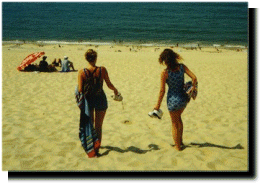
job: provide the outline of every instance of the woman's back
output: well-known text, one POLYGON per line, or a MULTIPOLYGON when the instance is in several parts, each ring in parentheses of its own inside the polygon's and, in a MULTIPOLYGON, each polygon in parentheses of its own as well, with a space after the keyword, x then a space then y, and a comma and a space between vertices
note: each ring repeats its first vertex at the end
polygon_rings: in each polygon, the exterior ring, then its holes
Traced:
POLYGON ((167 82, 169 88, 167 96, 167 104, 169 111, 173 111, 178 110, 185 107, 187 104, 189 100, 189 99, 185 92, 183 88, 184 84, 184 68, 182 64, 180 64, 178 69, 174 71, 168 70, 168 79, 166 80, 166 84, 167 82))
POLYGON ((84 78, 83 83, 84 93, 89 96, 98 95, 102 93, 103 91, 103 84, 102 71, 102 67, 96 67, 94 68, 84 68, 82 73, 84 78))
POLYGON ((176 93, 181 92, 183 90, 184 82, 184 69, 182 64, 180 64, 178 69, 174 70, 176 71, 168 70, 168 78, 166 82, 168 84, 169 90, 171 90, 176 93))

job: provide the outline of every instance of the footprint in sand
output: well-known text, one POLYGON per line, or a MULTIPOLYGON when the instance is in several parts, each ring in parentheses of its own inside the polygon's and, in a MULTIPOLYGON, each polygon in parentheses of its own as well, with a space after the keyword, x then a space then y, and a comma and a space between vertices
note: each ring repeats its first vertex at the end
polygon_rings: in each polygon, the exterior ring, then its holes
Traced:
POLYGON ((129 124, 127 125, 132 124, 132 122, 128 120, 124 120, 123 123, 124 124, 129 124))

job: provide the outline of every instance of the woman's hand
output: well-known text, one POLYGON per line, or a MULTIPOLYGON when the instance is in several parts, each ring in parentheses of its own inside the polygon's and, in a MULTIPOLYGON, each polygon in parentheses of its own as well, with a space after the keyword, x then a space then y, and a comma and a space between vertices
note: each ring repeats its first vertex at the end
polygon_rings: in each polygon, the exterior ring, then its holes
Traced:
POLYGON ((114 92, 115 95, 118 95, 119 93, 117 89, 115 89, 114 92))
POLYGON ((196 75, 192 80, 192 84, 194 88, 195 88, 197 84, 197 80, 196 75))
POLYGON ((158 106, 157 104, 154 108, 154 110, 157 110, 157 112, 160 108, 159 104, 158 106))

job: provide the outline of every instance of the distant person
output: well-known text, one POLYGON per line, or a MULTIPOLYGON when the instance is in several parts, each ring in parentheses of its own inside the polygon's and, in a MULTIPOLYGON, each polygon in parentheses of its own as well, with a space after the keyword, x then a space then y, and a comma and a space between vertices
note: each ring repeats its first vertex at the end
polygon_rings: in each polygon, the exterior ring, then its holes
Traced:
POLYGON ((24 71, 32 72, 33 71, 38 71, 38 70, 37 66, 33 64, 30 64, 24 68, 24 71))
POLYGON ((54 72, 58 71, 54 65, 52 64, 51 63, 48 67, 48 72, 54 72))
POLYGON ((64 56, 64 59, 61 63, 61 72, 69 72, 70 70, 70 66, 74 72, 75 70, 73 64, 71 61, 69 61, 67 56, 64 56))
POLYGON ((56 57, 52 63, 53 66, 58 67, 60 66, 58 61, 56 59, 56 57))
POLYGON ((46 61, 47 57, 48 56, 43 56, 43 60, 41 62, 40 60, 39 67, 39 71, 42 72, 48 72, 48 62, 46 61))
POLYGON ((62 64, 62 62, 60 58, 59 57, 58 62, 60 68, 62 64))
MULTIPOLYGON (((87 131, 91 131, 88 129, 86 132, 86 125, 93 124, 96 132, 99 143, 101 145, 102 135, 102 126, 106 111, 108 107, 107 100, 105 93, 103 89, 103 81, 105 81, 109 89, 113 90, 115 95, 118 96, 118 91, 111 82, 109 78, 108 73, 106 68, 102 66, 96 66, 97 58, 97 52, 91 49, 89 49, 85 54, 85 58, 87 61, 87 67, 78 71, 78 92, 82 92, 87 102, 84 106, 88 106, 89 116, 86 113, 86 108, 81 109, 80 116, 80 131, 79 136, 83 147, 88 154, 89 150, 86 145, 88 144, 85 139, 87 131)), ((99 147, 97 144, 97 148, 95 145, 95 151, 93 150, 93 154, 89 155, 89 157, 94 157, 98 155, 99 147)))
POLYGON ((175 147, 178 151, 182 150, 183 140, 182 141, 183 129, 183 125, 181 115, 190 99, 183 88, 184 86, 184 72, 192 79, 192 84, 194 88, 196 86, 197 80, 196 76, 183 64, 179 64, 178 61, 182 59, 177 53, 170 49, 165 49, 161 54, 159 58, 159 63, 164 65, 166 65, 166 69, 163 70, 161 74, 161 82, 159 96, 158 101, 154 109, 158 111, 160 108, 165 92, 165 83, 169 84, 168 85, 167 102, 167 107, 170 113, 172 124, 172 131, 173 139, 175 143, 175 147))

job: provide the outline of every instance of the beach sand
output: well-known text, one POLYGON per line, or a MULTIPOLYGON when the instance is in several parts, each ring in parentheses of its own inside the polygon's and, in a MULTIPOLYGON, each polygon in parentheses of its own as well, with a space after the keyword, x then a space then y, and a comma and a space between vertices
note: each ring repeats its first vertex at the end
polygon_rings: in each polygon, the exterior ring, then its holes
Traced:
MULTIPOLYGON (((170 116, 166 104, 166 93, 161 106, 164 113, 162 120, 151 118, 147 115, 154 107, 158 98, 160 82, 160 74, 164 67, 158 63, 159 55, 165 47, 135 47, 122 45, 108 46, 64 45, 49 45, 39 46, 35 44, 3 44, 2 49, 2 171, 21 170, 106 170, 181 171, 248 171, 248 69, 247 50, 238 51, 219 48, 220 52, 213 48, 202 48, 202 50, 189 50, 178 47, 172 48, 184 58, 183 62, 198 78, 198 95, 196 100, 191 100, 182 116, 184 127, 183 141, 186 147, 183 151, 178 152, 173 147, 170 116), (50 64, 55 58, 63 58, 65 54, 74 64, 75 69, 79 70, 87 65, 83 55, 88 48, 94 48, 98 53, 98 64, 107 68, 111 81, 124 97, 123 103, 115 101, 110 97, 113 93, 104 82, 104 90, 107 96, 109 106, 103 125, 103 137, 100 152, 102 156, 98 158, 88 158, 82 147, 78 136, 79 128, 79 109, 75 103, 74 91, 77 84, 77 72, 63 73, 56 73, 18 72, 16 68, 26 56, 34 52, 44 51, 48 57, 47 60, 50 64)), ((39 63, 40 58, 34 63, 39 63)))

